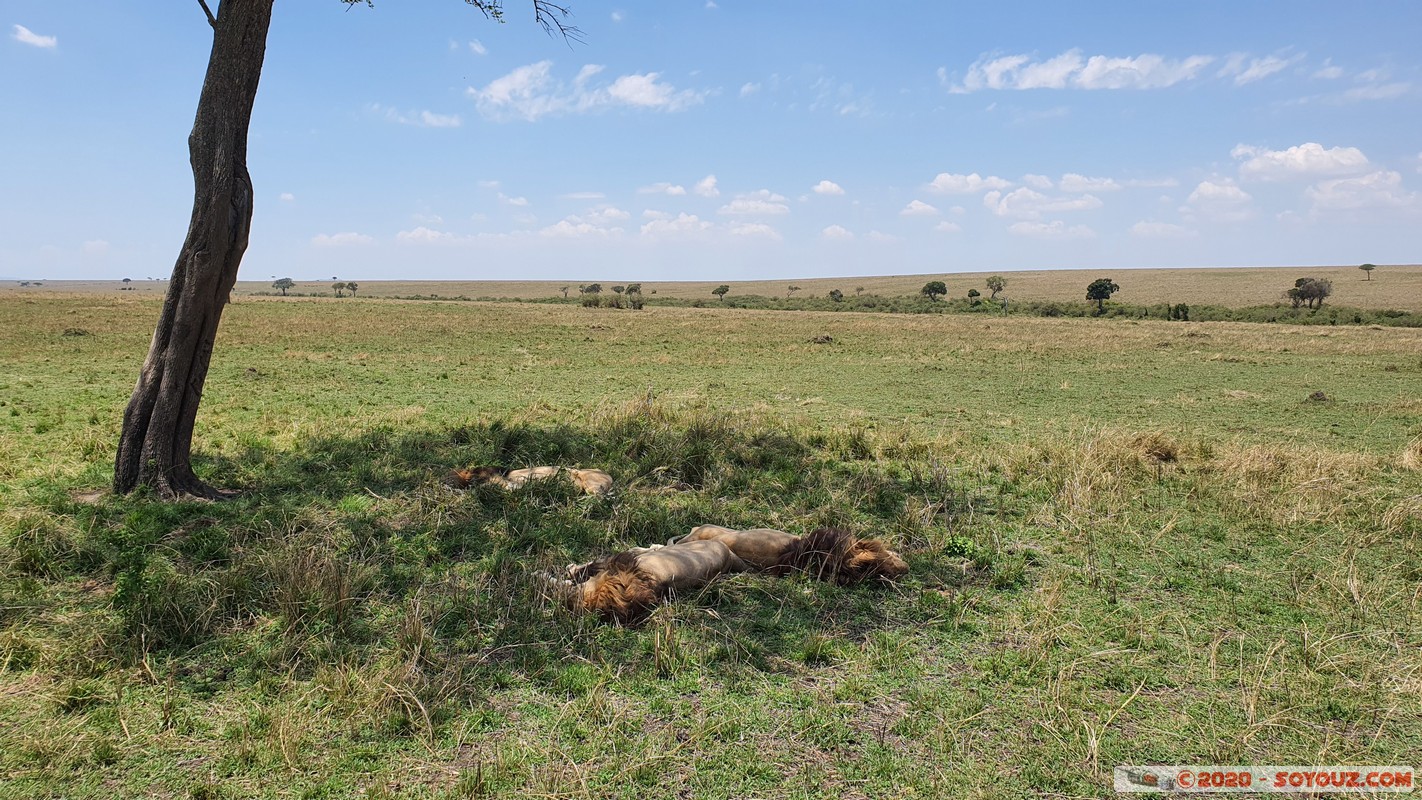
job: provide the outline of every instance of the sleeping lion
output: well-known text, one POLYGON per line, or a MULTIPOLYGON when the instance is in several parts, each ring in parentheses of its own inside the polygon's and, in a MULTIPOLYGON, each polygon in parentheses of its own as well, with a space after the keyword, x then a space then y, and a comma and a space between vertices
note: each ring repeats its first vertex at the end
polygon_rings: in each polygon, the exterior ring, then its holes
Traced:
POLYGON ((474 484, 491 483, 509 489, 516 489, 531 481, 566 475, 584 494, 604 495, 611 491, 613 484, 611 476, 603 470, 553 466, 540 466, 511 470, 502 467, 483 466, 470 469, 460 469, 453 471, 446 482, 454 488, 464 489, 474 484))
POLYGON ((648 548, 635 548, 577 567, 570 567, 568 579, 555 581, 554 593, 573 609, 594 613, 606 620, 626 624, 634 624, 643 620, 660 601, 679 592, 702 587, 721 574, 748 571, 750 567, 719 541, 697 541, 669 546, 656 545, 648 548))
POLYGON ((857 583, 873 578, 892 581, 908 573, 908 564, 878 539, 859 539, 846 530, 838 528, 820 528, 803 537, 772 529, 760 528, 741 531, 714 525, 700 525, 685 536, 674 540, 678 545, 698 541, 719 541, 725 544, 741 559, 752 568, 778 575, 803 573, 820 580, 832 581, 844 585, 857 583))

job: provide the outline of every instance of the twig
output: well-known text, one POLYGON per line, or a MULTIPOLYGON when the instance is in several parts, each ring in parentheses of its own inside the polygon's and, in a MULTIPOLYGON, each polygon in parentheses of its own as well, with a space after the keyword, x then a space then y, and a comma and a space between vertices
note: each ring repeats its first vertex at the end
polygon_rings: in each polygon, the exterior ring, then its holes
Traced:
POLYGON ((217 25, 216 19, 205 0, 198 0, 199 3, 206 15, 211 27, 216 29, 217 25))

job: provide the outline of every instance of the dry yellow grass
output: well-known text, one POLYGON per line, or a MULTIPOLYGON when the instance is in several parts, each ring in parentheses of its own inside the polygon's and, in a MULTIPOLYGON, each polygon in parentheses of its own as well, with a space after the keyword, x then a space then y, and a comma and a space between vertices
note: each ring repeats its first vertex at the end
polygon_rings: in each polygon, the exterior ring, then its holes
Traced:
POLYGON ((1399 459, 1400 463, 1404 468, 1412 470, 1422 470, 1422 436, 1418 436, 1410 441, 1404 448, 1399 459))
MULTIPOLYGON (((1381 265, 1369 281, 1356 266, 1151 269, 1097 269, 999 272, 1008 282, 1004 297, 1024 301, 1084 301, 1085 286, 1098 277, 1110 277, 1122 287, 1114 299, 1135 304, 1182 303, 1241 307, 1281 302, 1283 293, 1299 277, 1330 279, 1335 289, 1330 304, 1363 308, 1422 311, 1422 265, 1381 265)), ((988 272, 794 279, 729 282, 732 295, 784 296, 791 285, 802 287, 796 296, 824 295, 836 288, 851 296, 862 287, 863 293, 890 296, 916 294, 929 280, 944 280, 952 297, 963 296, 971 287, 988 294, 984 285, 988 272)), ((600 282, 604 289, 623 281, 594 275, 560 281, 360 281, 359 295, 378 297, 425 295, 536 299, 562 296, 561 287, 568 286, 570 296, 576 297, 578 284, 600 282)), ((726 281, 644 281, 644 292, 670 298, 715 300, 710 291, 726 281)), ((46 281, 43 287, 21 287, 15 282, 0 284, 0 292, 120 292, 121 282, 115 281, 46 281)), ((124 294, 140 296, 161 293, 167 285, 162 282, 135 281, 124 294)), ((236 296, 272 291, 269 281, 240 281, 234 291, 236 296)), ((302 281, 292 292, 330 294, 331 281, 302 281)))

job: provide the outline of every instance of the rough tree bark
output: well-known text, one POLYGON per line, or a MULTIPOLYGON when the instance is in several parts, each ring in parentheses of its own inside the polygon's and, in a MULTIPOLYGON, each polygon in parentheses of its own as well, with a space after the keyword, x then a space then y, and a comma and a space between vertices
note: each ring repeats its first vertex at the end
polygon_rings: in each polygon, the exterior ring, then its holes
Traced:
POLYGON ((192 471, 190 453, 193 428, 222 312, 231 292, 247 244, 253 208, 253 190, 246 164, 248 127, 258 87, 274 0, 222 0, 216 19, 208 15, 214 31, 212 50, 189 142, 195 194, 189 230, 177 260, 151 346, 124 415, 115 465, 113 491, 121 494, 146 485, 165 497, 188 495, 215 499, 226 494, 200 481, 192 471))

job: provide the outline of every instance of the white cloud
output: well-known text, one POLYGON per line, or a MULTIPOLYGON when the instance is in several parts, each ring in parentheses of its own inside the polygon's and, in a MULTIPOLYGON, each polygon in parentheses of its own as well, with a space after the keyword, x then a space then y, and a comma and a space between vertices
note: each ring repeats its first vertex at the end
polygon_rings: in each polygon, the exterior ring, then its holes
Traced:
POLYGON ((1187 204, 1180 209, 1181 213, 1186 214, 1188 220, 1197 214, 1206 218, 1224 222, 1239 222, 1253 218, 1253 211, 1250 207, 1252 196, 1227 180, 1216 181, 1206 180, 1199 183, 1187 199, 1187 204))
POLYGON ((382 115, 389 121, 401 124, 420 127, 441 128, 453 128, 462 126, 462 121, 458 114, 439 114, 426 110, 415 112, 402 112, 392 107, 386 107, 376 103, 371 103, 368 108, 373 112, 382 115))
POLYGON ((842 226, 836 224, 825 227, 821 232, 821 236, 826 239, 837 240, 850 240, 854 238, 854 234, 850 231, 842 226))
POLYGON ((1343 92, 1341 98, 1342 102, 1395 99, 1408 93, 1412 84, 1403 82, 1392 83, 1356 87, 1343 92))
POLYGON ((683 186, 672 184, 668 182, 660 182, 647 186, 641 187, 637 189, 637 194, 665 194, 673 196, 683 196, 687 194, 686 190, 683 186))
POLYGON ((529 206, 529 202, 526 197, 520 196, 510 196, 500 192, 497 197, 501 202, 507 205, 517 207, 525 207, 529 206))
POLYGON ((748 82, 743 84, 739 91, 740 97, 747 97, 756 93, 761 89, 761 83, 748 82))
POLYGON ((696 194, 703 197, 714 198, 719 196, 720 192, 717 186, 717 180, 715 174, 709 174, 694 185, 692 191, 696 194))
POLYGON ((1133 236, 1144 238, 1181 238, 1193 235, 1192 231, 1180 225, 1150 221, 1141 221, 1136 223, 1131 227, 1130 232, 1133 236))
POLYGON ((442 224, 444 220, 442 216, 437 214, 420 212, 411 213, 412 220, 419 225, 429 226, 442 224))
POLYGON ((395 237, 399 242, 418 244, 455 243, 460 239, 453 234, 434 230, 424 226, 419 226, 412 230, 398 232, 395 237))
POLYGON ((1032 188, 1040 190, 1051 190, 1054 186, 1054 182, 1048 177, 1043 175, 1029 174, 1022 177, 1023 183, 1032 188))
POLYGON ((718 213, 725 215, 779 215, 788 214, 790 209, 785 203, 786 197, 763 189, 756 192, 739 195, 730 202, 719 209, 718 213))
POLYGON ((1016 235, 1034 238, 1051 239, 1086 239, 1093 238, 1097 235, 1090 227, 1082 225, 1067 227, 1063 221, 1057 220, 1049 223, 1037 222, 1020 222, 1014 223, 1008 227, 1009 232, 1016 235))
POLYGON ((1309 142, 1280 151, 1241 144, 1231 150, 1231 156, 1240 161, 1240 177, 1268 180, 1279 180, 1294 177, 1327 176, 1355 174, 1365 171, 1371 166, 1367 158, 1359 149, 1351 147, 1336 147, 1325 149, 1320 143, 1309 142))
POLYGON ((939 213, 938 208, 916 199, 907 204, 900 212, 901 216, 927 216, 936 215, 939 213))
POLYGON ((822 180, 812 187, 812 191, 820 195, 833 196, 841 196, 846 193, 841 186, 829 180, 822 180))
POLYGON ((670 218, 663 215, 652 219, 641 226, 640 231, 644 237, 655 238, 669 238, 693 236, 704 233, 712 227, 711 223, 701 220, 695 215, 687 214, 683 212, 675 218, 670 218))
POLYGON ((1088 177, 1073 173, 1067 173, 1062 176, 1059 186, 1061 191, 1069 193, 1077 193, 1111 191, 1119 190, 1123 187, 1113 179, 1107 178, 1088 177))
POLYGON ((478 40, 471 40, 468 44, 469 49, 476 54, 482 56, 487 54, 487 48, 478 40))
POLYGON ((593 236, 604 238, 621 233, 621 228, 606 228, 581 220, 576 217, 569 217, 555 224, 544 228, 539 231, 539 235, 546 238, 579 238, 593 236))
POLYGON ((1038 219, 1045 213, 1053 213, 1091 210, 1102 206, 1100 199, 1090 194, 1072 198, 1052 198, 1028 188, 1022 187, 1004 195, 1001 191, 991 191, 984 195, 984 205, 997 215, 1022 219, 1038 219))
MULTIPOLYGON (((1057 89, 1148 89, 1165 88, 1197 77, 1202 69, 1214 60, 1213 56, 1195 55, 1176 60, 1153 54, 1144 54, 1134 57, 1111 57, 1100 55, 1083 58, 1080 50, 1074 49, 1043 61, 1024 54, 980 59, 971 65, 962 83, 950 86, 950 92, 963 93, 987 89, 1002 90, 1057 89)), ((939 70, 940 80, 946 81, 946 71, 939 70)))
POLYGON ((996 176, 989 176, 984 178, 975 172, 967 175, 947 173, 939 173, 933 181, 926 186, 927 190, 938 193, 967 194, 987 190, 998 190, 1008 188, 1012 183, 996 176))
POLYGON ((279 200, 283 202, 295 202, 295 195, 289 192, 284 192, 279 195, 279 200))
POLYGON ((875 230, 872 230, 864 237, 869 240, 880 243, 895 243, 899 241, 898 237, 875 230))
MULTIPOLYGON (((370 236, 354 232, 342 232, 330 235, 324 234, 318 234, 311 239, 311 244, 318 247, 361 246, 374 243, 375 239, 370 236)), ((430 230, 422 228, 421 230, 430 230)))
POLYGON ((1331 63, 1331 59, 1325 59, 1323 66, 1317 70, 1312 75, 1313 78, 1318 79, 1331 80, 1341 78, 1344 74, 1344 70, 1340 67, 1336 66, 1331 63))
POLYGON ((580 217, 569 217, 579 222, 584 221, 597 225, 609 225, 613 223, 629 220, 631 216, 627 211, 611 206, 601 206, 588 211, 580 217))
POLYGON ((600 200, 606 197, 605 193, 592 191, 582 191, 580 192, 572 192, 560 195, 560 199, 575 200, 600 200))
POLYGON ((487 179, 478 181, 478 185, 480 188, 491 189, 498 189, 501 185, 500 181, 496 180, 489 180, 487 179))
POLYGON ((1406 208, 1418 208, 1419 200, 1417 193, 1403 189, 1400 172, 1392 171, 1377 171, 1364 176, 1326 180, 1306 190, 1305 195, 1311 202, 1315 213, 1330 211, 1342 211, 1364 209, 1406 208))
POLYGON ((949 221, 941 221, 934 226, 934 230, 937 231, 947 233, 956 233, 961 232, 962 228, 956 223, 949 221))
POLYGON ((22 43, 41 48, 51 49, 57 47, 57 37, 51 36, 39 35, 22 25, 14 24, 12 38, 22 43))
POLYGON ((518 68, 492 81, 481 89, 471 87, 466 91, 484 117, 501 121, 516 119, 532 121, 551 115, 595 112, 615 107, 627 107, 673 112, 684 110, 703 101, 708 92, 681 90, 659 80, 659 73, 631 74, 620 76, 611 83, 598 87, 592 85, 593 79, 605 69, 600 65, 584 65, 570 86, 552 76, 552 62, 546 60, 518 68))
POLYGON ((1221 77, 1233 76, 1235 85, 1240 86, 1257 81, 1281 71, 1298 62, 1303 58, 1302 54, 1286 58, 1275 56, 1269 56, 1262 58, 1251 58, 1242 54, 1234 54, 1229 58, 1224 66, 1217 74, 1221 77))
POLYGON ((615 23, 621 22, 624 20, 624 16, 623 12, 619 11, 613 11, 610 16, 611 20, 615 23))
POLYGON ((768 239, 778 241, 783 238, 780 233, 770 226, 763 223, 752 223, 734 222, 729 227, 729 231, 732 235, 768 239))

